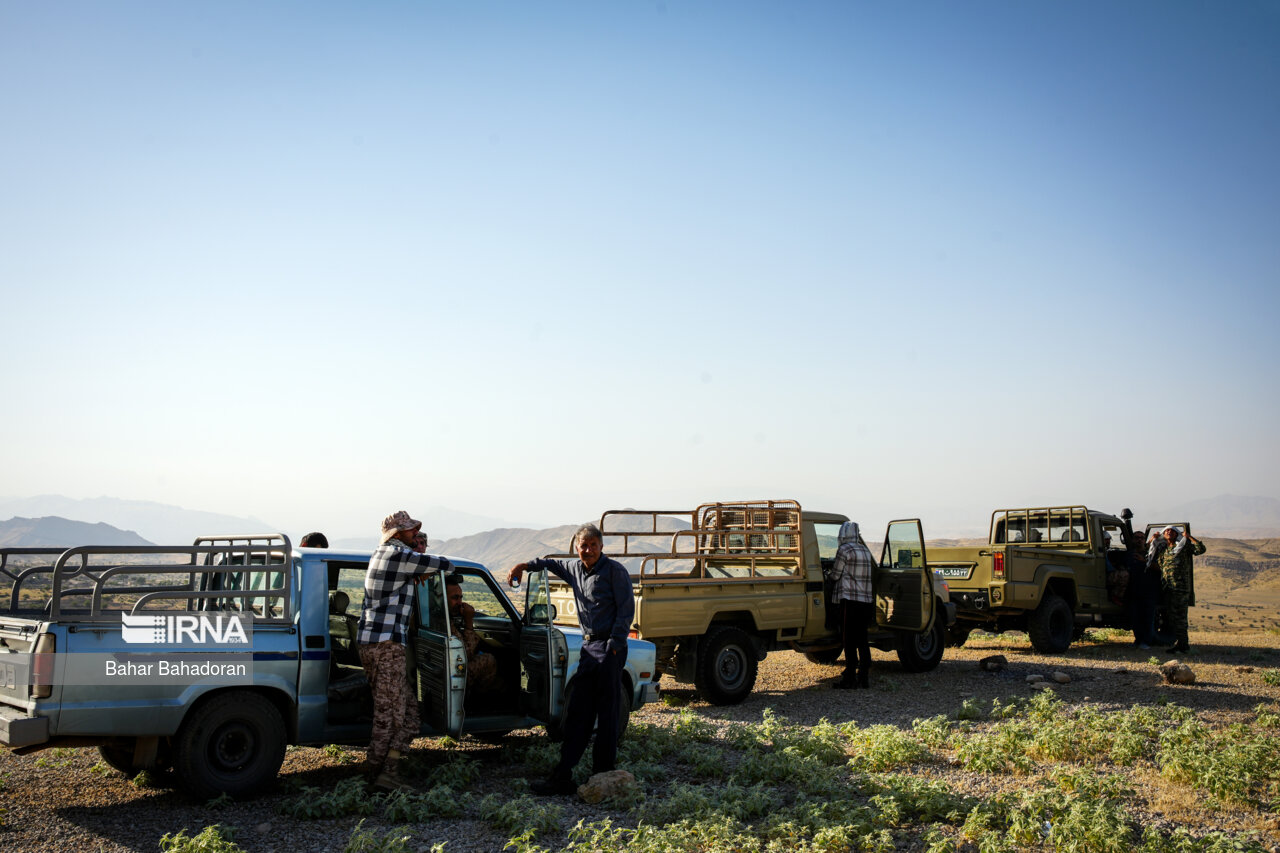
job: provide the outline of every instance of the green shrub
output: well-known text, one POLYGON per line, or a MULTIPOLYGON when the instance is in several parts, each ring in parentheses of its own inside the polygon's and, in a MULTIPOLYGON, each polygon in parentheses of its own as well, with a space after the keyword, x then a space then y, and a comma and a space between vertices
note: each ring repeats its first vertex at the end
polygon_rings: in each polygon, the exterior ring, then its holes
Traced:
POLYGON ((492 825, 500 832, 509 836, 531 830, 536 834, 558 830, 565 810, 559 805, 544 803, 524 794, 514 797, 507 795, 491 794, 484 797, 479 804, 479 814, 481 819, 492 825))
POLYGON ((276 812, 295 819, 319 819, 345 816, 372 815, 379 809, 385 799, 382 795, 368 795, 363 778, 356 776, 337 783, 331 791, 323 792, 317 787, 304 787, 300 793, 277 804, 276 812))
POLYGON ((159 846, 163 853, 242 853, 242 849, 233 842, 236 830, 232 827, 223 827, 219 824, 205 827, 197 836, 187 836, 185 828, 174 835, 166 834, 160 839, 159 846))

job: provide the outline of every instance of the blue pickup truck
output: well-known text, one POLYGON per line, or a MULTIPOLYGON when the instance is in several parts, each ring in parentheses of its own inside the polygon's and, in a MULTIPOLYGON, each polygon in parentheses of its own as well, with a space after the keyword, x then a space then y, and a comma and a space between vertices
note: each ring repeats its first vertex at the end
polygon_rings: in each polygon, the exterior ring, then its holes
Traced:
MULTIPOLYGON (((85 546, 66 549, 0 549, 0 581, 8 586, 8 602, 0 601, 0 742, 22 753, 58 746, 97 746, 106 762, 123 771, 175 769, 172 778, 196 797, 249 795, 275 779, 288 744, 360 744, 368 742, 372 704, 356 649, 356 628, 370 552, 336 549, 296 549, 283 534, 198 538, 192 546, 85 546)), ((448 582, 461 584, 484 653, 497 656, 500 689, 482 694, 468 692, 465 648, 453 633, 441 575, 416 588, 409 656, 422 712, 422 734, 494 738, 516 729, 542 726, 559 738, 583 640, 579 630, 552 624, 556 615, 544 573, 528 574, 522 600, 514 602, 481 563, 458 559, 448 582)), ((654 644, 631 639, 620 705, 623 727, 632 710, 657 699, 654 644)))

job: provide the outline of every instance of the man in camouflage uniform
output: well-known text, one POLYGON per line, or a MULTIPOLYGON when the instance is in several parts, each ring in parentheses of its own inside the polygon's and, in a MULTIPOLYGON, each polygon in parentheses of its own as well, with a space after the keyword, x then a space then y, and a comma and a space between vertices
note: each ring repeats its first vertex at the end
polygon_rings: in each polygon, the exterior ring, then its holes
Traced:
POLYGON ((498 688, 498 660, 494 655, 479 649, 481 638, 474 629, 474 608, 463 600, 463 590, 455 578, 449 578, 446 583, 446 593, 450 614, 451 632, 463 642, 467 658, 467 694, 471 696, 481 693, 492 692, 498 688))
POLYGON ((1192 556, 1205 553, 1205 545, 1188 533, 1184 534, 1173 526, 1163 528, 1162 535, 1166 546, 1161 549, 1152 548, 1152 556, 1148 558, 1159 565, 1163 583, 1164 629, 1173 635, 1173 644, 1167 651, 1184 653, 1189 651, 1188 628, 1188 610, 1192 588, 1192 556))
POLYGON ((452 566, 447 559, 416 552, 413 548, 414 537, 420 530, 422 523, 411 518, 407 512, 399 511, 383 520, 382 544, 371 556, 364 584, 364 597, 358 629, 359 656, 373 695, 374 713, 367 764, 373 787, 386 792, 405 787, 398 775, 399 759, 420 732, 419 705, 408 680, 406 646, 410 615, 414 600, 414 585, 433 572, 451 570, 452 566))

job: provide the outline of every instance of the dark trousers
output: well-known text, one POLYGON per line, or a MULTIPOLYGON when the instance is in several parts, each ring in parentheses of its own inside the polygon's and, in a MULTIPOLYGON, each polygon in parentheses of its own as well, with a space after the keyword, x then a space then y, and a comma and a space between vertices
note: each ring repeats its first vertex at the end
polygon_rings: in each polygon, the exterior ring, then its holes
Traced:
POLYGON ((1153 644, 1157 642, 1155 622, 1160 594, 1160 581, 1158 576, 1144 568, 1139 571, 1131 571, 1131 580, 1128 594, 1131 605, 1131 620, 1135 643, 1153 644))
POLYGON ((564 740, 562 744, 560 760, 552 774, 553 779, 568 780, 585 751, 594 726, 596 730, 593 752, 593 774, 614 769, 619 735, 618 722, 622 670, 626 659, 625 647, 616 653, 609 652, 605 640, 584 643, 566 715, 564 740))
POLYGON ((868 637, 868 629, 875 617, 875 607, 873 603, 843 600, 841 604, 841 618, 845 658, 844 679, 849 680, 857 679, 864 682, 868 679, 871 662, 870 647, 868 637))

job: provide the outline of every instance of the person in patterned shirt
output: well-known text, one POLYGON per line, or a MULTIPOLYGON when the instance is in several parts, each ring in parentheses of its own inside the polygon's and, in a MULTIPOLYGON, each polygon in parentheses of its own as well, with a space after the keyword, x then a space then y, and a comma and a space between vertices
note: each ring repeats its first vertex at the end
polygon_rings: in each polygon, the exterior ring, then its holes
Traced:
POLYGON ((834 686, 839 689, 868 688, 871 660, 868 630, 875 618, 875 608, 872 588, 873 556, 861 539, 858 523, 847 521, 842 524, 838 535, 839 541, 831 576, 835 586, 834 597, 840 604, 842 630, 845 654, 845 668, 842 679, 834 686))
POLYGON ((1166 618, 1165 628, 1174 638, 1173 645, 1166 651, 1184 653, 1189 651, 1188 626, 1188 611, 1192 588, 1193 556, 1205 553, 1206 547, 1202 542, 1172 526, 1163 528, 1162 535, 1166 544, 1154 557, 1159 566, 1163 582, 1163 600, 1166 618))
POLYGON ((410 614, 414 601, 414 586, 436 571, 451 571, 453 565, 446 559, 413 550, 414 536, 421 530, 421 523, 404 511, 397 511, 382 522, 382 544, 371 556, 364 583, 364 599, 358 627, 359 656, 373 695, 374 711, 370 744, 367 755, 367 769, 374 788, 385 791, 407 788, 398 775, 399 760, 421 729, 418 703, 408 681, 406 647, 410 614))

